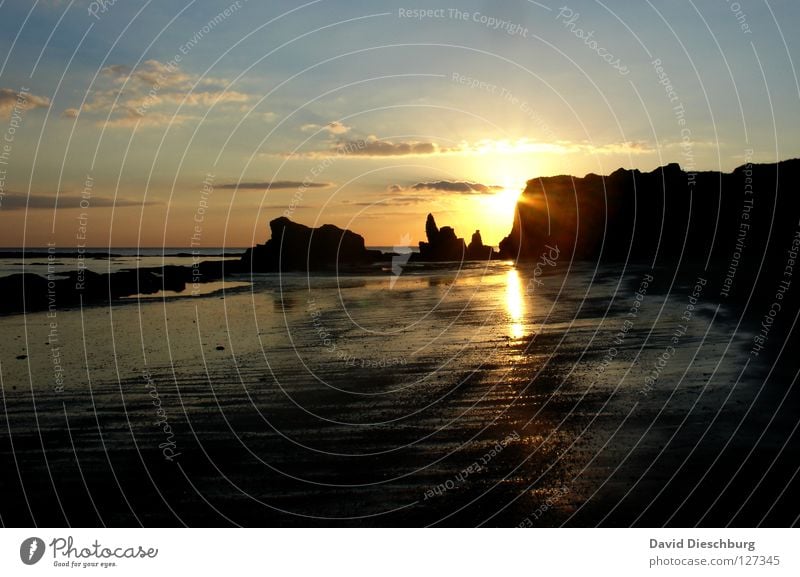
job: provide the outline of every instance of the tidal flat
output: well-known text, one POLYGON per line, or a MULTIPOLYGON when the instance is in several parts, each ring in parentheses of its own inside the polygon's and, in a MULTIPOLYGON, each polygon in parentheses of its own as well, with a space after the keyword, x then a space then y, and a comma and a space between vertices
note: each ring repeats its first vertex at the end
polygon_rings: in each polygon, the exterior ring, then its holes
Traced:
POLYGON ((795 478, 797 396, 790 375, 775 364, 750 362, 753 332, 732 307, 719 302, 707 278, 644 267, 564 263, 553 259, 551 264, 470 263, 464 266, 409 264, 399 276, 386 269, 369 274, 262 274, 227 281, 211 294, 129 300, 108 305, 0 317, 4 341, 0 361, 3 409, 0 438, 4 494, 0 514, 5 525, 137 526, 304 525, 335 526, 650 526, 791 525, 799 511, 788 501, 795 478))

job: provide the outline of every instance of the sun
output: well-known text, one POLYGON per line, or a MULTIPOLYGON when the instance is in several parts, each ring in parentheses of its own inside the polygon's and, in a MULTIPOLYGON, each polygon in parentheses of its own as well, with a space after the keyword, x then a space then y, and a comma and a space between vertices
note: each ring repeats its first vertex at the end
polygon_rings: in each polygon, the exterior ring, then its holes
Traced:
POLYGON ((480 229, 484 242, 496 246, 498 242, 508 234, 513 224, 516 203, 522 192, 520 187, 501 187, 489 194, 475 195, 471 200, 473 204, 471 209, 467 211, 469 224, 465 224, 467 229, 480 229))
POLYGON ((463 228, 467 230, 480 229, 483 241, 494 246, 510 232, 513 224, 516 206, 526 186, 527 180, 535 177, 542 168, 541 161, 530 156, 487 154, 471 156, 461 170, 463 174, 467 174, 471 181, 482 183, 492 188, 486 193, 470 195, 466 203, 461 205, 463 228))
POLYGON ((521 184, 514 177, 506 176, 501 181, 502 183, 493 195, 486 197, 486 209, 492 217, 505 220, 510 222, 513 218, 515 208, 524 188, 524 180, 521 184))
POLYGON ((501 219, 506 223, 510 224, 513 220, 516 205, 526 185, 527 180, 536 176, 537 168, 536 163, 529 157, 522 157, 515 155, 503 157, 494 156, 490 159, 484 159, 480 164, 481 181, 497 187, 493 194, 486 196, 484 208, 493 219, 501 219))
POLYGON ((493 217, 497 218, 504 219, 510 222, 513 216, 517 200, 521 193, 520 189, 508 188, 504 188, 498 191, 492 196, 486 199, 488 211, 493 217))

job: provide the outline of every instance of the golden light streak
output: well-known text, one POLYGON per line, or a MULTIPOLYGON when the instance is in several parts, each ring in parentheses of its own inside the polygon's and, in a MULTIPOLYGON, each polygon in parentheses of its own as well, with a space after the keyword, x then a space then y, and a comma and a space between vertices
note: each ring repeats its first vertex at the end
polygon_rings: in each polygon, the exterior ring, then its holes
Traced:
POLYGON ((506 311, 508 316, 510 337, 514 339, 518 339, 524 337, 524 326, 525 304, 523 296, 523 291, 522 282, 516 269, 512 269, 507 272, 506 281, 506 297, 505 301, 506 311))

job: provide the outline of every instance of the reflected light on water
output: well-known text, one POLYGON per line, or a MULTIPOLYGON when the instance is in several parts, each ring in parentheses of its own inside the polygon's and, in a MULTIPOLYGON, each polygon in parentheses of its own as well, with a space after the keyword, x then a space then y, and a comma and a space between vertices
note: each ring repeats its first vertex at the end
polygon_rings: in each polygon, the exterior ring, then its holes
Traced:
POLYGON ((518 339, 524 337, 524 328, 523 324, 525 309, 522 284, 518 271, 514 269, 508 271, 506 279, 507 283, 505 304, 509 320, 509 329, 511 338, 518 339))

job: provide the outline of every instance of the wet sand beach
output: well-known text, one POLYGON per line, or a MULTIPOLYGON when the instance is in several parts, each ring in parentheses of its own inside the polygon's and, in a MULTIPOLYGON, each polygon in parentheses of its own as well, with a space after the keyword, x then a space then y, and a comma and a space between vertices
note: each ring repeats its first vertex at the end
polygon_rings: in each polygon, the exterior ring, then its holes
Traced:
POLYGON ((461 267, 416 265, 394 279, 389 273, 354 275, 258 275, 213 294, 152 299, 0 318, 6 345, 0 353, 3 407, 0 442, 5 487, 0 514, 5 525, 151 526, 292 525, 596 526, 785 525, 795 522, 799 508, 789 501, 796 484, 796 395, 786 363, 749 362, 752 333, 733 308, 719 303, 710 279, 639 267, 552 264, 545 268, 501 262, 461 267))

